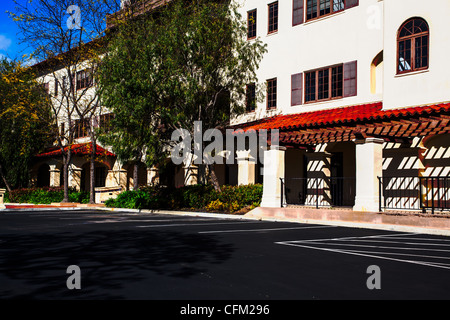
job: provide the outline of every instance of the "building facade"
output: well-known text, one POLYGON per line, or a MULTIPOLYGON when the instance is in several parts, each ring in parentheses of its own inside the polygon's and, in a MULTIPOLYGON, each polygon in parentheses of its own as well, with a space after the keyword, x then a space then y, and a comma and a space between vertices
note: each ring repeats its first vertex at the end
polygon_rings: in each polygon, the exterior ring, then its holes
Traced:
MULTIPOLYGON (((269 132, 279 132, 279 142, 257 150, 230 150, 236 164, 217 165, 218 179, 223 184, 245 184, 264 183, 263 206, 276 207, 291 205, 322 207, 350 207, 358 211, 401 210, 450 210, 450 74, 450 61, 446 58, 450 44, 450 3, 446 0, 435 0, 432 5, 416 0, 239 0, 241 16, 248 21, 247 42, 260 37, 267 45, 267 51, 257 73, 259 83, 247 84, 247 112, 233 120, 229 127, 240 130, 243 135, 263 129, 269 132), (261 84, 265 95, 261 101, 257 99, 255 92, 261 84)), ((110 149, 103 163, 104 173, 99 179, 99 187, 127 189, 132 185, 129 167, 119 162, 110 149)), ((170 174, 161 175, 163 183, 177 186, 203 182, 201 166, 172 166, 170 174)), ((46 180, 53 185, 59 185, 57 158, 43 154, 34 169, 36 178, 42 165, 42 176, 51 175, 46 180)), ((73 163, 71 186, 82 188, 81 171, 87 160, 81 157, 73 163)), ((141 167, 144 184, 153 183, 158 175, 158 169, 141 167)))
MULTIPOLYGON (((286 205, 331 206, 351 207, 359 211, 376 211, 388 209, 411 210, 449 209, 450 137, 448 133, 450 79, 447 71, 450 67, 446 54, 450 44, 448 32, 450 8, 449 1, 435 1, 432 6, 421 1, 395 0, 283 0, 275 1, 245 0, 240 13, 248 19, 248 42, 258 36, 268 44, 268 52, 261 64, 258 77, 266 86, 266 99, 251 106, 247 114, 237 119, 235 125, 249 131, 280 129, 280 144, 264 152, 264 170, 253 166, 257 171, 251 178, 263 174, 264 192, 262 206, 277 207, 286 205)), ((249 181, 238 179, 243 183, 254 183, 254 179, 249 181)), ((242 165, 241 171, 245 171, 248 165, 242 165)))

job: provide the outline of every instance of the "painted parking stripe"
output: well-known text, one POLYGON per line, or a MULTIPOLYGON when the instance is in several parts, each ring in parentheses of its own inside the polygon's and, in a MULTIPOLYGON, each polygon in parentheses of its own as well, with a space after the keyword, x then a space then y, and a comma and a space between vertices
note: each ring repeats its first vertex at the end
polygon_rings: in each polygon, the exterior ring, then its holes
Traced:
POLYGON ((246 222, 238 221, 236 222, 229 222, 209 223, 197 223, 177 224, 179 223, 167 224, 145 225, 137 226, 135 227, 142 228, 150 228, 169 227, 188 226, 199 226, 218 225, 237 224, 243 224, 262 223, 260 222, 246 222))
POLYGON ((228 230, 224 230, 206 231, 198 232, 201 233, 224 233, 245 232, 251 232, 272 231, 277 231, 296 230, 305 229, 326 228, 333 228, 336 226, 312 226, 310 227, 296 227, 276 228, 272 228, 252 229, 248 229, 228 230))
POLYGON ((336 249, 320 248, 311 246, 307 246, 296 243, 276 242, 276 244, 298 247, 306 248, 325 251, 336 253, 342 253, 344 254, 360 256, 374 258, 383 260, 387 260, 407 263, 427 266, 446 269, 450 270, 450 266, 443 266, 432 263, 420 261, 409 260, 392 258, 393 257, 385 257, 373 254, 361 253, 336 249))
POLYGON ((417 234, 408 234, 405 238, 405 234, 390 234, 386 235, 380 235, 360 237, 352 237, 321 239, 300 240, 275 242, 276 244, 310 249, 343 254, 360 256, 406 263, 421 265, 425 266, 450 270, 450 250, 446 248, 449 245, 441 243, 428 243, 420 242, 421 240, 434 241, 438 242, 445 239, 431 239, 420 237, 416 237, 417 234), (368 242, 371 244, 376 244, 377 242, 394 244, 395 246, 361 244, 356 244, 359 242, 368 242), (419 254, 418 251, 424 251, 436 254, 435 255, 423 254, 419 254), (401 239, 407 240, 402 243, 401 239), (403 244, 403 246, 396 246, 399 244, 403 244), (429 245, 428 249, 423 247, 429 245), (439 246, 437 248, 430 246, 439 246))

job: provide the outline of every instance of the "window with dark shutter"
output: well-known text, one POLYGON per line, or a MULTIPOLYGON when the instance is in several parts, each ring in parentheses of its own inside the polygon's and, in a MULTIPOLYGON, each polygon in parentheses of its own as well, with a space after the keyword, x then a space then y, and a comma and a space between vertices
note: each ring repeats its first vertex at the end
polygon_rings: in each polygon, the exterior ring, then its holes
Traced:
POLYGON ((293 26, 300 25, 298 24, 303 24, 304 20, 304 0, 293 0, 293 26))
POLYGON ((348 2, 350 0, 306 0, 306 19, 309 20, 315 19, 324 16, 339 12, 347 8, 344 2, 348 2))
POLYGON ((359 0, 346 0, 345 3, 345 9, 347 9, 358 6, 359 4, 359 0))
POLYGON ((247 14, 247 27, 248 25, 247 37, 249 40, 252 39, 256 38, 257 32, 256 24, 257 14, 257 10, 256 9, 249 11, 247 14))
POLYGON ((344 64, 344 97, 349 97, 358 95, 357 94, 357 61, 353 61, 344 64))
POLYGON ((303 94, 302 92, 303 76, 302 72, 297 74, 293 74, 291 77, 291 106, 301 105, 302 103, 302 98, 303 94))
POLYGON ((311 71, 305 73, 305 103, 317 102, 318 101, 323 101, 341 98, 343 97, 343 88, 344 84, 343 77, 343 64, 328 67, 311 71))

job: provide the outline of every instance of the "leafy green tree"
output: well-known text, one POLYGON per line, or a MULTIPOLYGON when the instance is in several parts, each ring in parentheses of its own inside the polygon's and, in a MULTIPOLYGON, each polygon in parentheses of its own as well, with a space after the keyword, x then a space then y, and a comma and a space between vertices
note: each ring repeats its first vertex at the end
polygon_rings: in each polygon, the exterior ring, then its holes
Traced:
MULTIPOLYGON (((162 84, 165 80, 165 73, 159 61, 163 53, 163 48, 158 47, 158 40, 160 27, 152 15, 146 16, 140 15, 131 20, 127 19, 117 24, 116 29, 109 37, 108 49, 102 60, 97 77, 98 88, 101 99, 103 105, 115 114, 107 131, 102 130, 99 139, 102 143, 112 146, 114 152, 123 163, 128 162, 134 164, 133 180, 134 184, 134 189, 138 189, 139 181, 138 168, 142 160, 149 166, 159 162, 163 154, 159 127, 160 123, 161 109, 162 84)), ((134 13, 132 6, 128 13, 130 18, 134 13)))
MULTIPOLYGON (((138 17, 132 12, 117 23, 118 32, 113 35, 108 58, 101 63, 105 71, 99 82, 102 88, 101 96, 105 105, 116 113, 115 125, 122 124, 114 129, 116 151, 127 148, 128 140, 123 138, 141 125, 148 134, 144 135, 132 134, 141 151, 147 149, 147 163, 156 160, 151 157, 155 150, 167 150, 171 145, 169 133, 179 129, 188 129, 193 134, 194 121, 202 121, 202 129, 224 129, 229 123, 231 118, 243 113, 245 109, 246 84, 257 82, 256 71, 266 49, 264 44, 259 39, 246 41, 246 23, 239 14, 237 5, 232 1, 193 0, 188 2, 179 0, 174 0, 169 3, 138 17)), ((213 164, 203 163, 209 168, 210 178, 216 190, 221 191, 213 164)), ((125 152, 124 157, 131 157, 133 152, 125 152)))
POLYGON ((51 138, 55 131, 55 127, 51 116, 48 96, 42 88, 35 80, 35 76, 28 67, 24 67, 21 62, 9 60, 5 58, 0 60, 0 173, 1 179, 9 192, 13 188, 27 186, 29 182, 29 169, 34 155, 51 142, 51 138))
POLYGON ((53 120, 59 129, 56 133, 55 140, 62 153, 62 170, 64 185, 64 197, 63 202, 69 202, 69 168, 72 158, 72 151, 71 147, 75 142, 75 134, 79 122, 85 125, 93 147, 90 156, 90 203, 95 202, 94 180, 96 141, 97 137, 94 128, 95 119, 101 111, 96 90, 92 90, 92 86, 84 84, 82 88, 78 87, 77 80, 84 74, 95 75, 104 45, 103 40, 106 25, 105 20, 108 13, 116 12, 120 6, 120 0, 43 0, 23 1, 13 0, 15 7, 9 14, 12 20, 16 22, 19 29, 19 39, 33 50, 32 57, 40 62, 34 65, 38 77, 52 85, 53 94, 51 101, 53 120))

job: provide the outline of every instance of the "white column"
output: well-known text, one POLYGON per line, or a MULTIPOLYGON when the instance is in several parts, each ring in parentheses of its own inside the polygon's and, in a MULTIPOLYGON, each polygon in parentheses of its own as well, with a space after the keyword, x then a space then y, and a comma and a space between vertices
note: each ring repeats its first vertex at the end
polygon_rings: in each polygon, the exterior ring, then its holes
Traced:
POLYGON ((187 186, 192 185, 196 185, 198 182, 198 167, 194 162, 194 157, 192 154, 184 163, 184 185, 187 186))
POLYGON ((57 170, 56 165, 50 165, 50 187, 59 187, 60 185, 60 174, 62 174, 62 173, 58 168, 57 170))
POLYGON ((383 157, 382 153, 384 140, 376 138, 368 138, 361 140, 356 140, 356 193, 355 204, 352 210, 356 211, 377 212, 379 211, 379 182, 378 177, 382 177, 383 169, 382 167, 383 157))
POLYGON ((280 178, 285 179, 285 148, 278 146, 272 146, 271 149, 264 152, 264 159, 263 192, 261 207, 281 207, 281 183, 280 178))
POLYGON ((238 165, 238 185, 244 185, 255 184, 256 180, 256 159, 251 157, 248 151, 244 151, 242 152, 238 151, 236 160, 238 165))
POLYGON ((154 166, 155 167, 147 168, 147 185, 151 186, 155 186, 159 184, 159 172, 158 168, 154 166))

